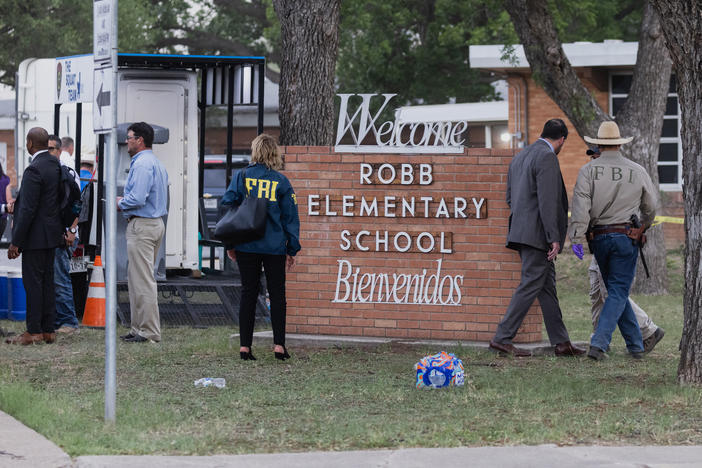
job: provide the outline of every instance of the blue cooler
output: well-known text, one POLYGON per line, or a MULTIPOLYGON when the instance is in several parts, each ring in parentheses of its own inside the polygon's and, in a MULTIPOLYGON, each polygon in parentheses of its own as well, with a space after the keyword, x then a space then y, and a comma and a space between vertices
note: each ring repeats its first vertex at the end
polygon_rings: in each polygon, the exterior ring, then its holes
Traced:
POLYGON ((6 267, 0 267, 0 319, 7 319, 9 315, 8 306, 8 295, 9 291, 8 286, 8 276, 7 278, 8 270, 6 267))
POLYGON ((12 270, 8 272, 9 306, 9 317, 11 320, 22 321, 26 321, 26 296, 22 279, 21 271, 17 270, 12 270))

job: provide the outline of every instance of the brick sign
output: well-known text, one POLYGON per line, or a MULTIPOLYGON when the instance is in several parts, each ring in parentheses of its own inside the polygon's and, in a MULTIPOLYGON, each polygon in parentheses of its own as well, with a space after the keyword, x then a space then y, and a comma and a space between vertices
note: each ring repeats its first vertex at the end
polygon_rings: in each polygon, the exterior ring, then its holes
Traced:
MULTIPOLYGON (((511 150, 466 149, 464 154, 369 154, 335 153, 331 147, 286 147, 285 152, 285 172, 296 190, 301 222, 301 251, 295 271, 287 276, 287 331, 293 333, 332 334, 402 338, 447 339, 486 341, 491 338, 519 280, 520 262, 516 253, 504 247, 509 211, 504 199, 507 168, 513 154, 511 150)), ((516 339, 525 342, 540 341, 541 321, 534 306, 516 339)))

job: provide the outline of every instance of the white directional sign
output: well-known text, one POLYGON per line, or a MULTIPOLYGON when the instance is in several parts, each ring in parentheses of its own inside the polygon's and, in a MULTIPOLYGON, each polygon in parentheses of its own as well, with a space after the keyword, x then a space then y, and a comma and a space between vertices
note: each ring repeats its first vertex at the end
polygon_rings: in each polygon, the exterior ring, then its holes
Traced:
POLYGON ((108 66, 94 70, 93 97, 93 125, 95 133, 106 133, 110 131, 114 125, 112 107, 114 104, 114 93, 112 92, 113 80, 112 67, 108 66))
POLYGON ((83 55, 82 56, 64 57, 56 58, 56 80, 57 86, 55 100, 55 104, 62 104, 79 102, 84 103, 91 102, 93 95, 93 75, 94 63, 91 55, 83 55))
POLYGON ((93 52, 94 56, 94 61, 97 63, 107 62, 111 60, 112 49, 116 38, 116 32, 112 30, 113 22, 112 23, 113 13, 117 7, 116 0, 94 0, 94 26, 93 30, 94 34, 94 48, 93 52))

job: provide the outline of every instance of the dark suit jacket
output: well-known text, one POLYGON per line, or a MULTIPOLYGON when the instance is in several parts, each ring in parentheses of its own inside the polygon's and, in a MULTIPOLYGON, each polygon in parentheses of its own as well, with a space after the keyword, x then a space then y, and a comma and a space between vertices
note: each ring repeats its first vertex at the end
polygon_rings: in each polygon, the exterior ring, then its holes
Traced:
POLYGON ((64 229, 59 218, 59 194, 60 164, 58 159, 52 156, 46 151, 35 153, 32 163, 26 168, 24 172, 18 197, 15 203, 12 234, 12 244, 17 246, 20 251, 54 248, 63 244, 64 229))
POLYGON ((507 240, 507 247, 518 250, 520 244, 548 251, 552 242, 559 242, 562 250, 567 230, 567 218, 568 200, 557 157, 544 140, 537 140, 515 156, 510 164, 508 176, 506 200, 511 210, 507 240))

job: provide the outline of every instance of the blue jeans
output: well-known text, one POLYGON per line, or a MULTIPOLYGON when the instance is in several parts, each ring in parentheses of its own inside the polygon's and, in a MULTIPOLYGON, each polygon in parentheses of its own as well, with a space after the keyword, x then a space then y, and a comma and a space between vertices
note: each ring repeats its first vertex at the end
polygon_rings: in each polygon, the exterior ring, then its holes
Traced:
POLYGON ((73 298, 73 293, 72 284, 70 276, 70 258, 72 249, 68 249, 64 247, 57 247, 55 251, 54 262, 54 272, 55 294, 56 309, 55 328, 57 329, 63 326, 78 328, 79 324, 76 316, 73 298))
POLYGON ((635 275, 638 251, 632 240, 622 233, 612 233, 596 236, 592 243, 593 250, 609 295, 604 304, 597 327, 591 341, 591 345, 604 350, 608 349, 614 330, 618 325, 629 352, 643 352, 643 340, 635 314, 628 299, 630 288, 635 275))

